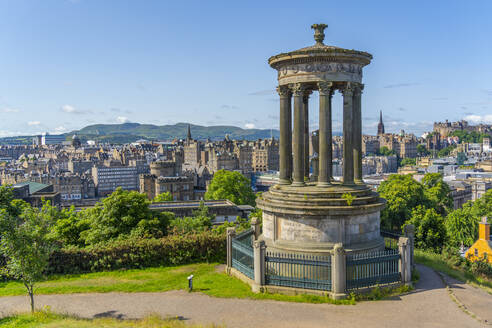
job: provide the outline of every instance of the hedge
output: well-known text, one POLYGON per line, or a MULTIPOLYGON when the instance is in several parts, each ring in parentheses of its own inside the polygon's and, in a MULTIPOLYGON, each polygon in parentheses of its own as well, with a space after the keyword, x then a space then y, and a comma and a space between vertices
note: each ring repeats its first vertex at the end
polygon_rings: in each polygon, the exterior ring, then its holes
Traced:
POLYGON ((103 246, 82 248, 64 249, 53 252, 50 258, 47 274, 65 274, 94 272, 124 269, 132 269, 150 267, 179 265, 197 262, 224 262, 226 257, 226 234, 216 234, 207 230, 197 234, 177 235, 172 235, 159 239, 137 239, 116 241, 103 246))

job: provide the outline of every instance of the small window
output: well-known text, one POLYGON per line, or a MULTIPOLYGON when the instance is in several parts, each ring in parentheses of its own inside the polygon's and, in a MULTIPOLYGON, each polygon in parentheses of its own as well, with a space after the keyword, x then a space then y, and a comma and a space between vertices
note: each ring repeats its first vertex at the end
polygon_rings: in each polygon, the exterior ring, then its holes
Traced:
POLYGON ((478 250, 476 247, 474 250, 474 255, 478 257, 478 250))

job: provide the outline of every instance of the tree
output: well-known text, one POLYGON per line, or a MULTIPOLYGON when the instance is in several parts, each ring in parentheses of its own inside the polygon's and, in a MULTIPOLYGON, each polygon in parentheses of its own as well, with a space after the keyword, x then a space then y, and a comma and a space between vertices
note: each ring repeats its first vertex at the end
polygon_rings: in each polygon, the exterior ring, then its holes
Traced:
POLYGON ((422 182, 424 189, 424 195, 427 200, 427 206, 436 210, 438 214, 446 217, 447 213, 453 209, 453 200, 451 196, 451 190, 448 184, 445 181, 444 183, 442 174, 438 173, 427 173, 422 180, 422 182))
POLYGON ((382 156, 389 156, 396 155, 395 151, 394 150, 390 150, 388 147, 384 146, 379 149, 378 154, 382 156))
POLYGON ((15 199, 12 187, 9 185, 2 185, 0 188, 0 209, 5 209, 10 215, 15 216, 19 216, 22 212, 25 207, 30 205, 24 201, 19 199, 15 199))
POLYGON ((173 198, 170 192, 166 192, 159 194, 155 196, 155 197, 152 201, 153 203, 164 202, 173 201, 173 198))
POLYGON ((446 217, 445 225, 448 238, 451 246, 459 247, 462 243, 465 246, 471 246, 476 240, 478 233, 479 216, 477 216, 473 207, 474 203, 470 201, 465 203, 462 208, 454 210, 446 217))
POLYGON ((250 180, 243 176, 241 173, 234 171, 218 170, 215 174, 205 194, 205 199, 210 200, 214 200, 227 199, 238 205, 248 205, 255 206, 255 195, 252 190, 250 180))
POLYGON ((426 156, 430 155, 430 151, 428 151, 426 147, 424 145, 420 144, 418 145, 417 146, 417 152, 418 156, 426 156))
POLYGON ((174 214, 164 212, 160 213, 149 209, 150 202, 145 195, 135 191, 126 191, 121 188, 117 188, 113 193, 85 213, 81 214, 87 218, 89 225, 89 229, 81 232, 81 238, 87 244, 93 244, 131 235, 133 236, 137 235, 147 237, 160 237, 166 234, 168 224, 170 219, 174 218, 174 214))
POLYGON ((405 222, 410 219, 413 208, 421 204, 425 204, 426 200, 424 194, 424 188, 419 182, 415 181, 411 175, 402 175, 394 174, 389 176, 388 180, 382 182, 378 190, 381 196, 387 200, 386 206, 381 213, 381 223, 384 228, 390 230, 399 230, 403 224, 405 222))
POLYGON ((459 152, 457 155, 457 159, 456 161, 457 165, 461 166, 465 164, 463 163, 467 160, 467 156, 463 152, 459 152))
POLYGON ((16 279, 21 280, 27 290, 30 299, 31 311, 34 312, 34 287, 36 282, 43 278, 43 272, 48 267, 50 253, 55 249, 55 245, 50 236, 50 233, 53 222, 51 211, 48 203, 40 210, 36 208, 26 207, 19 217, 12 216, 4 209, 0 210, 0 229, 2 233, 2 237, 0 241, 0 251, 7 260, 6 268, 9 275, 16 279))
POLYGON ((458 146, 455 145, 451 145, 439 150, 438 155, 438 157, 444 157, 449 156, 452 151, 458 146))
POLYGON ((53 232, 56 239, 64 245, 84 246, 85 243, 83 239, 81 239, 81 233, 86 230, 90 229, 90 217, 92 217, 92 213, 98 212, 92 208, 86 209, 77 213, 74 206, 69 209, 65 209, 61 211, 61 216, 56 222, 53 228, 53 232))
POLYGON ((402 166, 412 166, 416 165, 416 159, 414 158, 405 158, 401 160, 400 165, 400 166, 404 167, 402 166))
POLYGON ((410 220, 406 221, 404 225, 413 224, 415 228, 415 246, 419 248, 433 250, 431 251, 440 252, 446 241, 446 232, 445 223, 443 217, 432 208, 426 208, 419 204, 414 210, 413 208, 410 220))

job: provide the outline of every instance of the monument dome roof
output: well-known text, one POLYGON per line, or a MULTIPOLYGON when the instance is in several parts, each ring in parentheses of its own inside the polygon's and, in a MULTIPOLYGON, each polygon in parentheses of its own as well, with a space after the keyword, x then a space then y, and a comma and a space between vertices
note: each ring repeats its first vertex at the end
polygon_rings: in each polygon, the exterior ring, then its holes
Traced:
POLYGON ((316 42, 316 44, 286 53, 280 53, 269 58, 268 61, 271 67, 277 69, 285 64, 312 62, 322 60, 326 60, 361 64, 364 66, 370 63, 372 59, 372 55, 366 52, 362 51, 347 49, 325 44, 323 43, 325 35, 323 30, 328 26, 325 24, 314 24, 310 27, 315 30, 314 38, 316 42))

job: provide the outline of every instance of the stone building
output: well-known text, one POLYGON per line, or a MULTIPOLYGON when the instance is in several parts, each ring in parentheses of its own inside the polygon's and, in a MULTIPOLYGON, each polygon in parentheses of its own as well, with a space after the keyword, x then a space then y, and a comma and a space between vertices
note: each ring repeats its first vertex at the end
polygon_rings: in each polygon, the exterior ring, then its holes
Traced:
POLYGON ((141 193, 147 194, 148 198, 151 199, 155 198, 158 194, 169 192, 174 200, 181 200, 185 201, 194 199, 194 180, 192 175, 170 176, 158 176, 151 174, 142 174, 139 178, 139 189, 141 193))
POLYGON ((137 167, 133 166, 128 166, 118 165, 114 163, 111 163, 107 166, 94 166, 91 172, 97 192, 97 196, 105 196, 112 193, 116 188, 120 187, 126 190, 139 190, 137 167))
POLYGON ((254 172, 279 171, 279 144, 277 140, 273 139, 260 139, 254 143, 252 158, 252 169, 254 172))
POLYGON ((230 171, 239 169, 239 162, 236 154, 226 151, 211 151, 208 163, 208 166, 213 173, 219 170, 228 170, 230 171))
POLYGON ((378 137, 370 136, 365 136, 367 135, 363 136, 362 145, 362 149, 363 155, 367 156, 370 155, 374 155, 378 154, 380 147, 380 145, 378 137))

